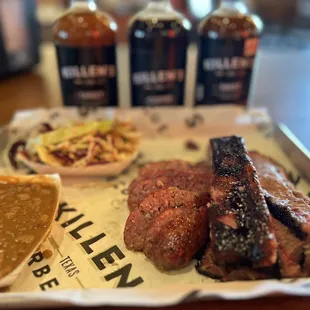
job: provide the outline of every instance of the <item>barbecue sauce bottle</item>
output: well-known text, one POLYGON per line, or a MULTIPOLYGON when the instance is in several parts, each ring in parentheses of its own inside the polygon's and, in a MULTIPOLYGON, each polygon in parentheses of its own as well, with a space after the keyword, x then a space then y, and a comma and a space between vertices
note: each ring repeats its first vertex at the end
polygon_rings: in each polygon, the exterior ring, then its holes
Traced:
POLYGON ((173 10, 169 2, 164 0, 152 0, 145 9, 137 14, 131 21, 129 31, 130 57, 130 62, 131 98, 133 106, 152 106, 183 105, 184 101, 185 75, 186 71, 187 51, 189 40, 189 31, 192 24, 180 14, 173 10))
POLYGON ((229 0, 223 0, 219 8, 213 12, 202 21, 199 28, 199 39, 198 66, 196 96, 196 105, 233 104, 246 105, 248 97, 252 74, 253 66, 263 25, 261 21, 258 17, 249 15, 243 1, 229 0))
POLYGON ((94 0, 72 0, 70 9, 53 24, 53 37, 56 48, 64 105, 69 106, 91 107, 104 106, 116 106, 118 101, 117 97, 116 60, 116 35, 117 25, 109 16, 104 13, 99 11, 94 0))

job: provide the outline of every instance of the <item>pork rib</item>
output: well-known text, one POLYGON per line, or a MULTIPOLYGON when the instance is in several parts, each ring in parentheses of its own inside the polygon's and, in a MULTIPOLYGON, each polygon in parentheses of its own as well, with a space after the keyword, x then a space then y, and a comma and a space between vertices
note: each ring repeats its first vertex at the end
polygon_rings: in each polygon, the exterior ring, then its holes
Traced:
POLYGON ((210 144, 210 148, 213 161, 213 178, 211 190, 212 204, 208 209, 208 213, 210 221, 211 246, 215 260, 224 266, 235 264, 239 265, 243 263, 251 266, 255 268, 268 267, 274 265, 277 259, 277 243, 273 231, 270 214, 264 196, 263 191, 259 183, 255 168, 247 152, 242 138, 235 136, 211 139, 210 144))

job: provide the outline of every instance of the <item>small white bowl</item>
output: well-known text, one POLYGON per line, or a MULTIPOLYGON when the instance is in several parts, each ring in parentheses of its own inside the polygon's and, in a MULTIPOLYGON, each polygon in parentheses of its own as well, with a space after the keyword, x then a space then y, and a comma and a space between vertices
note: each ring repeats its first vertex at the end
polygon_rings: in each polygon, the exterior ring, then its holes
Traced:
POLYGON ((116 176, 123 172, 127 168, 131 165, 136 158, 139 152, 136 152, 125 160, 117 162, 98 165, 94 165, 85 167, 65 167, 53 166, 39 163, 31 161, 28 158, 21 154, 18 154, 18 160, 36 172, 42 174, 51 174, 55 173, 64 176, 89 176, 87 177, 96 176, 116 176))

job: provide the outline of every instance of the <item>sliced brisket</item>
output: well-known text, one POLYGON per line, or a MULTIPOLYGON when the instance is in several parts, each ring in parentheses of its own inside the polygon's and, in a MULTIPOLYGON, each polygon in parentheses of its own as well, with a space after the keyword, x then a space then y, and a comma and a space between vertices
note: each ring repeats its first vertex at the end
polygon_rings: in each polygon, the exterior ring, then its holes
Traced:
MULTIPOLYGON (((273 160, 257 152, 250 152, 251 157, 257 170, 261 184, 264 190, 267 203, 270 211, 274 218, 290 229, 293 234, 304 241, 302 242, 296 238, 290 237, 291 248, 294 243, 297 248, 294 249, 298 258, 292 261, 294 262, 300 262, 299 255, 302 243, 304 260, 303 268, 304 272, 310 275, 310 199, 295 189, 293 184, 288 179, 285 170, 273 160)), ((279 250, 280 262, 280 266, 282 263, 282 272, 290 274, 292 278, 294 274, 292 265, 285 259, 283 259, 283 254, 279 250)), ((281 229, 281 233, 277 232, 277 238, 279 242, 279 247, 281 247, 281 238, 285 233, 288 239, 288 230, 277 224, 278 230, 281 229)), ((295 265, 296 269, 295 272, 296 274, 300 273, 299 269, 295 265)), ((284 238, 282 243, 286 245, 286 241, 284 238)), ((288 248, 291 252, 292 249, 288 248)))
POLYGON ((292 183, 287 178, 284 169, 269 158, 256 152, 251 152, 250 155, 259 175, 260 182, 264 190, 269 209, 272 215, 281 222, 295 231, 296 235, 302 238, 306 238, 310 233, 310 199, 295 189, 292 183))
POLYGON ((227 272, 223 266, 219 266, 215 264, 212 249, 209 245, 200 261, 198 261, 196 268, 199 273, 205 276, 210 277, 214 279, 222 279, 226 276, 227 272))
POLYGON ((214 257, 210 246, 206 251, 202 259, 198 263, 196 267, 197 271, 201 274, 215 279, 219 279, 222 281, 237 281, 256 280, 269 279, 275 277, 274 269, 273 267, 266 269, 255 269, 248 267, 244 266, 226 267, 217 265, 214 261, 214 257))
POLYGON ((275 234, 278 244, 278 257, 281 277, 286 278, 295 278, 302 277, 303 273, 300 265, 302 261, 304 249, 304 242, 298 239, 289 228, 285 226, 278 221, 273 218, 273 223, 275 234))

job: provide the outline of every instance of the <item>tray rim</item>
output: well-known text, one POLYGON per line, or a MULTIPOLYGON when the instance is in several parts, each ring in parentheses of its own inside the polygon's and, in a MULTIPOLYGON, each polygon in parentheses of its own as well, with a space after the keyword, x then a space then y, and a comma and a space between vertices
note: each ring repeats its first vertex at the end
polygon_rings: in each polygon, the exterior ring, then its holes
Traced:
POLYGON ((300 173, 302 177, 310 181, 310 152, 302 143, 296 136, 285 124, 281 123, 278 124, 274 123, 274 138, 275 140, 281 148, 284 153, 288 156, 290 160, 294 165, 300 173))

